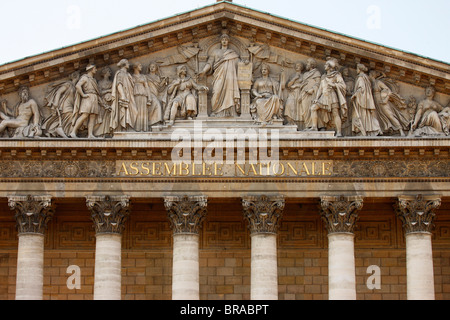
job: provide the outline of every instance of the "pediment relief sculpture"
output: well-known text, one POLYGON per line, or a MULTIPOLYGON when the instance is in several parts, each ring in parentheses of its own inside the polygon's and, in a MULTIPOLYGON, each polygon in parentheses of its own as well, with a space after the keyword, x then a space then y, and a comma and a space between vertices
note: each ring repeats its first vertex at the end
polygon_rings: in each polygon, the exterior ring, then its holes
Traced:
POLYGON ((434 87, 423 88, 400 84, 380 71, 359 62, 355 67, 340 64, 338 58, 330 57, 323 61, 317 58, 304 56, 262 43, 230 34, 229 30, 223 30, 220 34, 178 46, 165 52, 159 52, 143 57, 139 57, 104 66, 97 73, 97 66, 90 63, 86 69, 73 72, 68 78, 38 89, 43 102, 39 103, 31 98, 30 89, 24 87, 18 90, 19 101, 12 109, 4 98, 0 104, 0 137, 5 138, 111 138, 117 133, 132 133, 169 132, 180 121, 195 121, 200 114, 213 123, 222 119, 239 119, 249 121, 251 126, 288 126, 306 134, 318 130, 335 132, 336 137, 366 136, 370 137, 383 136, 415 137, 430 136, 448 136, 450 124, 450 106, 445 107, 436 98, 434 87))

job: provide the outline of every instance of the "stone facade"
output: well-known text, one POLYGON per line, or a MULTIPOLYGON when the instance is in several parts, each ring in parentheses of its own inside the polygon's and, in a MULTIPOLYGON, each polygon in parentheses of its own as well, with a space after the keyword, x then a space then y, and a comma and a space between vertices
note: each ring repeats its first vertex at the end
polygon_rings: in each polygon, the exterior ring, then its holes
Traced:
POLYGON ((0 299, 116 299, 157 300, 270 299, 302 300, 347 299, 450 299, 450 251, 448 231, 450 224, 449 100, 450 74, 446 64, 307 26, 223 1, 194 11, 92 41, 0 66, 0 299))

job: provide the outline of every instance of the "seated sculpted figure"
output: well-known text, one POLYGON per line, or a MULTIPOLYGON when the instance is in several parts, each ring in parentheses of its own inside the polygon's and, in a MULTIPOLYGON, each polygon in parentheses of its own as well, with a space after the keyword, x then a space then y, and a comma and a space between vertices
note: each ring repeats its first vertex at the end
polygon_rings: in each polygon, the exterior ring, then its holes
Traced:
POLYGON ((264 63, 261 67, 262 77, 256 80, 252 89, 252 94, 255 98, 251 106, 251 112, 256 122, 265 125, 269 123, 274 119, 282 119, 283 107, 283 103, 278 94, 280 87, 279 83, 270 77, 270 69, 268 65, 264 63))
POLYGON ((187 75, 187 67, 184 65, 180 65, 177 69, 178 78, 171 83, 168 88, 168 93, 170 96, 168 106, 169 112, 166 112, 164 119, 170 127, 173 125, 176 118, 180 117, 184 119, 192 120, 197 114, 197 99, 195 90, 202 91, 208 91, 208 87, 198 85, 192 78, 187 75))
POLYGON ((417 108, 417 112, 411 127, 410 133, 417 136, 428 135, 449 135, 449 107, 444 108, 443 106, 434 100, 435 91, 434 87, 426 87, 426 99, 420 102, 417 108))
POLYGON ((40 127, 41 117, 38 106, 35 100, 31 99, 28 87, 22 87, 19 91, 20 102, 15 109, 15 118, 10 117, 6 114, 2 112, 0 116, 2 120, 0 124, 0 136, 8 128, 15 129, 14 137, 33 137, 42 135, 42 131, 40 127))

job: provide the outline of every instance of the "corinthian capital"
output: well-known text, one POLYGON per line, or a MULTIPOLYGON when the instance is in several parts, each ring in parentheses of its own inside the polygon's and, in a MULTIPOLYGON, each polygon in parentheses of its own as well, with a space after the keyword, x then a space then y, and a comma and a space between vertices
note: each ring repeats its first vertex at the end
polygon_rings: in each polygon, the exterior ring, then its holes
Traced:
POLYGON ((356 196, 349 197, 341 196, 322 196, 320 204, 321 216, 325 223, 328 233, 353 233, 355 224, 358 218, 358 211, 362 209, 363 205, 363 198, 356 196))
POLYGON ((48 224, 54 213, 54 209, 51 203, 51 196, 33 196, 30 195, 26 196, 8 196, 8 204, 11 210, 15 211, 16 226, 19 234, 44 234, 48 224))
POLYGON ((128 218, 130 212, 129 208, 130 204, 130 196, 86 196, 86 203, 91 213, 91 218, 94 223, 96 234, 121 234, 125 226, 125 223, 128 218))
POLYGON ((165 207, 167 211, 168 215, 174 234, 198 234, 202 223, 206 217, 207 209, 207 196, 169 196, 164 198, 165 207))
POLYGON ((280 221, 282 216, 285 205, 285 201, 283 196, 253 196, 243 197, 242 201, 244 216, 249 223, 249 227, 251 231, 251 234, 266 233, 276 234, 278 230, 280 221))
POLYGON ((441 203, 441 199, 440 196, 428 196, 419 195, 415 196, 399 196, 397 202, 394 207, 400 220, 402 221, 405 234, 417 232, 431 232, 434 225, 433 223, 435 216, 434 210, 440 207, 441 203))

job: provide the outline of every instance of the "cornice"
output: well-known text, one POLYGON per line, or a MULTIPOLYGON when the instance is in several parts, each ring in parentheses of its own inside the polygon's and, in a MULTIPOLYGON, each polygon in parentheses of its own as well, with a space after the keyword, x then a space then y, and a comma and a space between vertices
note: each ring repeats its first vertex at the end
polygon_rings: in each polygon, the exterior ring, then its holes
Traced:
POLYGON ((123 58, 131 59, 197 39, 207 37, 225 27, 231 30, 233 35, 256 39, 274 46, 323 60, 328 56, 333 56, 339 59, 343 65, 354 66, 359 62, 363 62, 386 73, 397 80, 419 86, 434 85, 438 92, 450 93, 450 68, 449 64, 354 38, 247 8, 231 3, 221 2, 216 4, 119 32, 96 39, 31 57, 0 66, 0 94, 9 93, 24 85, 32 86, 57 80, 66 77, 75 70, 81 70, 89 63, 95 63, 99 66, 112 64, 123 58))

